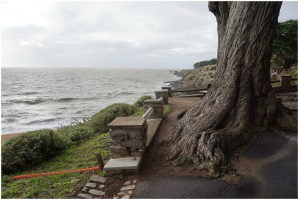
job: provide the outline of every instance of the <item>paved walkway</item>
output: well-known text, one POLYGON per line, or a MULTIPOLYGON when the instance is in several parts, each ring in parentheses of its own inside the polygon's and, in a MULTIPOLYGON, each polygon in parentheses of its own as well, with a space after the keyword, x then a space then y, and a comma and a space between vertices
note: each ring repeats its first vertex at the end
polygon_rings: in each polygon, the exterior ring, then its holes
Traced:
MULTIPOLYGON (((170 138, 172 134, 165 134, 174 121, 176 122, 175 116, 183 110, 186 109, 181 101, 174 98, 170 100, 173 106, 173 111, 169 117, 169 121, 164 122, 151 151, 149 153, 153 155, 145 159, 141 174, 146 177, 138 181, 133 194, 131 198, 145 199, 158 198, 172 198, 176 199, 183 198, 298 198, 298 138, 297 133, 291 132, 278 133, 270 129, 259 135, 257 139, 245 150, 239 155, 232 155, 232 163, 233 169, 229 169, 229 173, 218 179, 203 178, 202 176, 198 176, 191 170, 187 173, 181 173, 182 168, 174 168, 170 171, 168 166, 171 164, 161 152, 155 153, 162 148, 166 155, 170 148, 167 148, 167 142, 170 138), (150 170, 155 170, 155 176, 151 176, 150 170)), ((191 97, 188 104, 192 107, 191 97)), ((193 99, 195 104, 199 99, 193 99)))
POLYGON ((240 165, 240 171, 235 172, 235 176, 238 176, 240 181, 236 183, 227 182, 225 178, 213 179, 199 177, 193 176, 167 175, 152 179, 139 181, 131 198, 143 199, 164 198, 172 198, 176 199, 183 198, 298 198, 298 174, 297 151, 298 139, 297 135, 290 134, 285 136, 278 134, 271 130, 269 130, 264 133, 247 149, 240 155, 234 158, 234 162, 240 165))

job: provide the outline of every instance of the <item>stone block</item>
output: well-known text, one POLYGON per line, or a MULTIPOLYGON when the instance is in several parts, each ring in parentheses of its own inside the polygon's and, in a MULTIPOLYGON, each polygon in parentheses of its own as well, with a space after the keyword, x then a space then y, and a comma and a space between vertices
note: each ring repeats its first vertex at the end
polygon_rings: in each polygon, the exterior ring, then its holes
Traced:
POLYGON ((90 183, 90 182, 86 184, 86 187, 94 188, 98 185, 95 183, 90 183))
POLYGON ((77 197, 87 199, 92 199, 93 197, 93 196, 89 194, 79 193, 77 197))
POLYGON ((126 130, 129 132, 127 132, 129 140, 130 139, 134 138, 137 139, 143 139, 146 134, 145 130, 146 132, 146 127, 144 127, 145 129, 136 129, 126 130))
POLYGON ((145 149, 146 143, 146 141, 138 139, 129 139, 127 140, 126 141, 126 146, 128 147, 140 149, 145 149))
POLYGON ((101 189, 105 187, 106 186, 102 184, 97 187, 100 189, 101 189))
POLYGON ((99 190, 93 189, 89 190, 89 193, 93 195, 100 196, 106 195, 105 194, 105 192, 99 190))
POLYGON ((92 181, 102 183, 104 184, 106 182, 106 178, 98 175, 93 175, 90 179, 89 181, 92 181))
POLYGON ((138 171, 140 167, 142 161, 142 157, 140 156, 131 156, 129 157, 125 157, 117 159, 110 159, 106 165, 104 166, 104 170, 106 170, 106 172, 110 171, 114 171, 121 172, 121 170, 136 170, 138 171))
POLYGON ((154 109, 153 117, 154 119, 158 118, 162 118, 163 116, 164 109, 164 105, 163 101, 156 99, 149 99, 145 100, 143 105, 144 109, 144 113, 145 112, 151 107, 155 108, 154 109))
POLYGON ((80 190, 83 192, 88 192, 88 188, 86 186, 82 188, 84 189, 80 190))
POLYGON ((117 117, 117 118, 113 120, 109 125, 108 123, 109 128, 114 129, 116 129, 116 127, 135 127, 135 128, 139 127, 143 127, 146 122, 142 117, 117 117))
POLYGON ((110 145, 113 146, 120 146, 121 147, 123 143, 123 140, 110 140, 110 145))
POLYGON ((155 91, 156 100, 157 99, 159 99, 161 97, 164 99, 162 100, 164 104, 168 104, 168 98, 169 98, 168 94, 168 90, 161 90, 159 91, 155 91))
MULTIPOLYGON (((130 154, 129 148, 133 148, 140 149, 144 149, 145 147, 147 136, 147 129, 148 127, 145 119, 138 117, 118 117, 109 124, 110 131, 111 145, 110 149, 112 158, 118 158, 126 156, 130 154)), ((134 150, 132 149, 132 153, 134 150)))
POLYGON ((117 195, 120 196, 127 195, 128 194, 127 191, 120 191, 122 192, 118 192, 117 195))
POLYGON ((162 88, 161 86, 162 90, 167 90, 168 92, 168 96, 171 97, 172 97, 172 87, 170 86, 162 86, 162 88))
POLYGON ((130 152, 135 152, 139 150, 136 148, 129 148, 130 152))
POLYGON ((110 150, 112 155, 116 154, 115 155, 125 156, 129 155, 129 149, 126 147, 114 146, 110 146, 110 150))
POLYGON ((117 140, 126 140, 128 136, 128 135, 126 130, 115 130, 111 129, 113 130, 110 132, 110 137, 111 139, 116 141, 117 140))
POLYGON ((127 181, 123 184, 124 186, 132 184, 131 183, 130 179, 129 181, 127 181))
POLYGON ((127 185, 129 186, 124 186, 119 190, 122 191, 129 190, 133 190, 135 187, 135 185, 127 185))

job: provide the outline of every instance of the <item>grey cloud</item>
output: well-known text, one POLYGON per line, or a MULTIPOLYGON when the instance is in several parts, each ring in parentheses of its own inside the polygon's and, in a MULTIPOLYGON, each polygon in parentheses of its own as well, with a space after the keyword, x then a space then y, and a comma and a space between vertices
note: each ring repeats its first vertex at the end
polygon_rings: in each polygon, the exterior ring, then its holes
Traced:
POLYGON ((166 67, 191 68, 195 62, 216 57, 217 49, 217 33, 216 20, 213 14, 208 11, 208 2, 144 2, 84 1, 54 1, 41 16, 49 23, 45 24, 36 24, 29 22, 27 26, 19 27, 11 26, 2 29, 2 65, 13 66, 23 65, 30 67, 31 65, 49 67, 119 67, 166 67))

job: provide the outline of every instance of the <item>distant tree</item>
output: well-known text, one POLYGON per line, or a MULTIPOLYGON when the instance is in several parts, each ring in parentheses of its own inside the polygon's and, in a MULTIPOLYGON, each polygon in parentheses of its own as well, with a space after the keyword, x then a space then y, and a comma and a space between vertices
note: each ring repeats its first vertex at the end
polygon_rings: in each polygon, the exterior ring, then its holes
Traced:
POLYGON ((287 20, 289 21, 281 22, 279 23, 276 29, 275 36, 273 44, 273 52, 271 61, 275 65, 281 66, 285 69, 289 68, 294 64, 298 62, 298 30, 298 20, 287 20))
POLYGON ((194 64, 193 67, 195 69, 197 69, 204 66, 209 65, 213 65, 217 63, 217 59, 215 58, 214 58, 210 60, 201 61, 194 64))

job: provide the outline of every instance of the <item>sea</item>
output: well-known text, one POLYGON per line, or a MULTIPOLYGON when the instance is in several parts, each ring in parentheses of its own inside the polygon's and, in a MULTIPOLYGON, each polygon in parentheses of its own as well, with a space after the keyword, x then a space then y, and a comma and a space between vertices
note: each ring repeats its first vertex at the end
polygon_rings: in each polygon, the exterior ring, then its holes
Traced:
POLYGON ((131 104, 135 102, 142 96, 146 95, 155 96, 154 91, 161 90, 161 86, 169 86, 172 81, 181 79, 172 73, 169 69, 126 69, 80 68, 1 68, 1 134, 19 133, 34 130, 46 128, 50 128, 54 129, 69 124, 73 121, 87 119, 104 108, 115 103, 126 103, 131 104))

